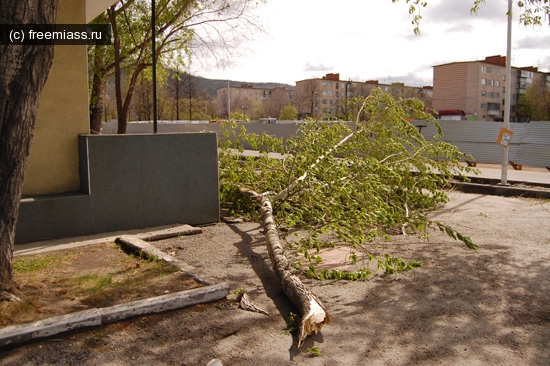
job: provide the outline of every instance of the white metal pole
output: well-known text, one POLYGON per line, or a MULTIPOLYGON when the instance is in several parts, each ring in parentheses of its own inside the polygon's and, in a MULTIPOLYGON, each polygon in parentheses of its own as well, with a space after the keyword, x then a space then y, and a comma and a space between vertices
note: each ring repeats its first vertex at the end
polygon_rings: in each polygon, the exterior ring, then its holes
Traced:
MULTIPOLYGON (((508 0, 507 27, 507 43, 506 66, 506 84, 504 114, 504 128, 509 129, 511 106, 511 97, 512 75, 511 69, 512 55, 511 47, 512 33, 512 0, 508 0)), ((501 185, 507 185, 508 154, 508 147, 503 145, 501 178, 501 185)))

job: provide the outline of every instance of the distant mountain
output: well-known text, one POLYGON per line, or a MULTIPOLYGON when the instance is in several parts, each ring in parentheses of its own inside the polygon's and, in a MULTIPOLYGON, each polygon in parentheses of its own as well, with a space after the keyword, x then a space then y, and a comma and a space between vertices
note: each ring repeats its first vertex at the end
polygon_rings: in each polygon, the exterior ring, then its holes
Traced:
MULTIPOLYGON (((221 87, 226 87, 228 82, 227 80, 213 79, 209 79, 198 76, 192 75, 196 82, 197 87, 201 90, 205 90, 212 98, 215 98, 217 94, 217 89, 221 87)), ((278 86, 283 86, 283 87, 292 89, 296 86, 281 83, 263 82, 259 83, 238 81, 233 81, 229 80, 229 86, 240 86, 243 84, 252 85, 253 87, 264 88, 274 88, 278 86)))

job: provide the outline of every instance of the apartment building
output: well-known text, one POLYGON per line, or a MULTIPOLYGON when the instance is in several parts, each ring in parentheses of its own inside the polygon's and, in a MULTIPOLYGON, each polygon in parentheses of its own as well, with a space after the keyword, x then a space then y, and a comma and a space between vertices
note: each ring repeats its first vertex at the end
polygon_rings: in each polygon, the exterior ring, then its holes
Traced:
POLYGON ((349 119, 349 108, 344 101, 351 98, 359 96, 368 96, 375 88, 379 88, 397 98, 406 98, 415 97, 424 101, 427 107, 431 107, 431 101, 433 90, 432 86, 416 87, 407 86, 402 83, 383 84, 376 80, 370 80, 363 82, 348 80, 340 80, 340 75, 337 73, 329 73, 321 78, 315 78, 298 81, 296 83, 296 93, 299 115, 320 118, 340 118, 349 119))
POLYGON ((271 88, 266 88, 256 87, 251 84, 242 84, 238 86, 221 87, 217 89, 217 95, 218 107, 222 115, 227 115, 229 106, 230 112, 237 112, 249 115, 256 104, 260 103, 271 102, 278 105, 280 104, 284 106, 295 102, 296 96, 295 90, 286 88, 282 86, 271 88))
MULTIPOLYGON (((433 108, 442 115, 448 115, 451 111, 456 115, 460 115, 464 119, 494 121, 503 121, 504 113, 506 82, 506 56, 488 56, 483 60, 459 62, 455 62, 433 66, 433 108)), ((550 83, 550 78, 547 73, 539 72, 536 67, 530 66, 526 67, 512 67, 511 94, 511 121, 520 121, 521 117, 516 115, 516 105, 521 94, 525 93, 528 87, 538 80, 544 79, 550 83)))

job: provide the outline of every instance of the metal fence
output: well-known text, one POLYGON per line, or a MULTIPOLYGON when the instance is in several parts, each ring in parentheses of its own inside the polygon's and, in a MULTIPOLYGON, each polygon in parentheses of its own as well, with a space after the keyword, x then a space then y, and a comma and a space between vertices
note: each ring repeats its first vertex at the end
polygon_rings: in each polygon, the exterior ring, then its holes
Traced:
MULTIPOLYGON (((502 163, 502 146, 496 143, 499 132, 503 126, 503 122, 481 122, 446 120, 440 120, 439 122, 443 130, 443 140, 457 146, 459 150, 472 156, 476 162, 485 163, 502 163)), ((508 148, 508 159, 516 164, 539 167, 550 167, 550 121, 519 123, 509 123, 509 129, 515 132, 508 148)), ((425 138, 430 139, 437 133, 436 125, 428 124, 424 121, 414 121, 413 124, 418 127, 425 138)))

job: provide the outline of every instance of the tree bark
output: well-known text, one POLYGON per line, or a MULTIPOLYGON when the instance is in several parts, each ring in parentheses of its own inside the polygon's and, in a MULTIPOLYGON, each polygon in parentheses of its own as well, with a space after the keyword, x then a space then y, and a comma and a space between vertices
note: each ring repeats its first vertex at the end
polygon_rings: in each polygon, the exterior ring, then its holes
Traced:
POLYGON ((101 125, 103 121, 104 97, 105 92, 106 74, 105 72, 100 72, 99 70, 103 71, 103 58, 105 54, 104 46, 94 46, 94 71, 92 81, 92 87, 90 99, 90 133, 95 134, 99 134, 101 130, 101 125))
MULTIPOLYGON (((0 292, 17 292, 13 277, 13 269, 12 264, 14 239, 25 168, 32 138, 41 91, 44 85, 52 63, 54 46, 0 45, 0 114, 0 292)), ((16 0, 3 0, 0 15, 0 24, 54 24, 57 14, 58 0, 47 0, 32 2, 16 0)))
POLYGON ((297 276, 292 273, 290 265, 282 247, 274 220, 271 202, 267 196, 247 189, 241 189, 242 194, 246 194, 257 202, 260 207, 260 213, 263 225, 268 250, 278 284, 285 294, 295 306, 300 314, 301 318, 298 337, 297 348, 301 347, 306 337, 321 330, 322 326, 329 323, 331 318, 323 304, 300 280, 297 276))
POLYGON ((120 53, 120 37, 117 26, 116 17, 116 4, 108 10, 109 21, 112 27, 114 52, 115 78, 115 88, 117 108, 117 119, 118 123, 117 134, 125 134, 127 129, 128 119, 128 114, 135 87, 139 76, 146 66, 142 59, 148 42, 142 43, 138 51, 137 61, 135 62, 135 66, 132 72, 125 98, 123 99, 121 83, 122 73, 122 61, 120 53))

